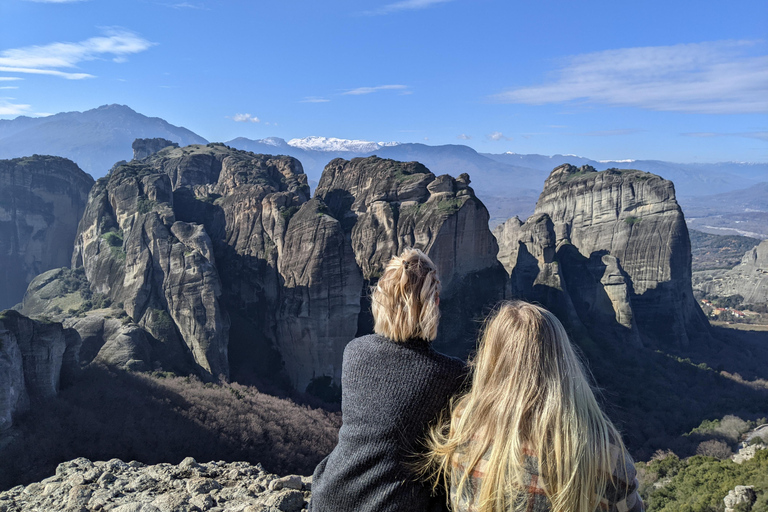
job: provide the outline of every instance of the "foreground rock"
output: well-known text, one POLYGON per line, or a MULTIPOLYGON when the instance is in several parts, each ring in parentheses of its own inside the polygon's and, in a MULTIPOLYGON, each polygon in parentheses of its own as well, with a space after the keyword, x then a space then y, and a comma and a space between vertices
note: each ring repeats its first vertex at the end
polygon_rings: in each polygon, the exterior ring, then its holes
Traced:
POLYGON ((61 381, 70 379, 79 368, 79 357, 81 342, 79 335, 73 329, 64 329, 60 323, 49 323, 34 321, 12 310, 0 312, 0 432, 11 427, 15 415, 25 411, 39 400, 55 396, 59 389, 61 381))
POLYGON ((49 269, 69 265, 77 227, 84 210, 89 191, 94 180, 73 162, 64 158, 36 155, 31 157, 0 161, 0 310, 12 307, 20 301, 29 283, 36 275, 49 269))
POLYGON ((311 478, 292 475, 281 478, 264 470, 260 464, 253 465, 243 462, 226 463, 222 461, 199 464, 189 456, 178 465, 167 464, 147 465, 134 461, 126 463, 116 458, 106 462, 92 462, 82 457, 59 465, 54 476, 27 486, 18 486, 0 494, 0 512, 48 511, 181 512, 215 511, 220 512, 300 512, 310 500, 311 478))
POLYGON ((690 242, 682 211, 676 200, 672 183, 657 176, 639 171, 610 169, 599 173, 589 166, 579 168, 566 164, 553 170, 538 201, 535 214, 524 223, 513 217, 494 231, 500 245, 500 259, 510 275, 510 294, 543 302, 571 324, 584 327, 596 338, 619 338, 633 344, 662 345, 684 348, 707 337, 707 321, 692 295, 690 242))

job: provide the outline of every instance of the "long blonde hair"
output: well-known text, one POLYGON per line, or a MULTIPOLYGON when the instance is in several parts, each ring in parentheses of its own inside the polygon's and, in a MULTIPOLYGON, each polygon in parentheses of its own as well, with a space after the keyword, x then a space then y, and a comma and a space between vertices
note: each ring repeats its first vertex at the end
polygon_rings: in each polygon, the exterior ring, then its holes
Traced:
POLYGON ((538 458, 538 469, 554 512, 594 512, 609 481, 616 453, 611 453, 611 444, 623 454, 624 448, 618 431, 600 409, 579 358, 575 352, 562 325, 553 314, 541 307, 520 301, 503 303, 485 324, 477 354, 472 361, 472 388, 453 401, 450 418, 432 429, 429 439, 428 463, 435 481, 442 480, 458 499, 463 496, 471 484, 470 476, 488 450, 481 487, 474 490, 474 505, 478 512, 498 512, 519 509, 526 506, 523 499, 527 487, 525 463, 527 454, 538 458), (458 459, 465 468, 462 474, 450 473, 458 459))
POLYGON ((395 341, 400 342, 414 338, 418 338, 432 341, 436 337, 440 315, 438 306, 439 300, 440 283, 435 265, 428 256, 418 249, 407 249, 399 256, 393 257, 387 265, 383 274, 372 292, 372 313, 374 320, 374 332, 395 341))

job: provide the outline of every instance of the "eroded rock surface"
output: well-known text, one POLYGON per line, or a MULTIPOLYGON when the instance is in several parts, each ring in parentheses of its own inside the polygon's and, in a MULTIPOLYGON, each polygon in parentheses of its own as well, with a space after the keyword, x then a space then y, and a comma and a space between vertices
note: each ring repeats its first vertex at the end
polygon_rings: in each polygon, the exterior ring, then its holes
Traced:
POLYGON ((117 459, 93 462, 82 457, 59 465, 55 475, 40 482, 15 487, 0 494, 0 512, 51 511, 178 512, 212 511, 225 512, 298 512, 306 508, 311 496, 311 478, 294 475, 280 477, 264 470, 260 464, 252 465, 245 462, 218 462, 198 463, 190 456, 177 465, 167 464, 147 465, 134 461, 127 463, 117 459))
POLYGON ((729 270, 700 271, 694 274, 694 287, 708 294, 723 297, 734 295, 742 295, 744 304, 758 304, 768 302, 768 239, 745 253, 740 264, 729 270))
MULTIPOLYGON (((367 285, 374 283, 391 257, 410 247, 422 249, 436 263, 442 283, 441 302, 442 319, 436 345, 442 351, 465 356, 468 348, 474 344, 475 320, 485 306, 503 297, 504 270, 497 260, 498 246, 488 227, 488 211, 469 186, 470 178, 465 173, 455 179, 448 175, 436 176, 418 162, 400 162, 373 157, 350 160, 335 159, 326 166, 315 195, 327 205, 331 215, 339 221, 354 252, 354 257, 367 285)), ((359 334, 371 331, 368 316, 369 304, 364 300, 362 307, 359 334)))
POLYGON ((89 191, 93 184, 93 179, 70 160, 58 157, 36 155, 31 157, 0 161, 0 309, 10 308, 20 301, 29 283, 36 275, 49 269, 69 265, 77 227, 84 210, 89 191))
POLYGON ((31 401, 53 397, 57 394, 62 380, 70 379, 79 368, 79 356, 81 340, 78 334, 70 329, 64 329, 60 323, 39 322, 28 318, 11 309, 0 313, 0 431, 10 428, 14 415, 24 411, 29 407, 31 401))
POLYGON ((577 168, 567 164, 555 169, 547 179, 533 216, 524 223, 512 218, 494 231, 500 245, 500 259, 511 276, 511 294, 540 300, 579 325, 603 336, 618 336, 633 343, 658 343, 684 347, 707 336, 707 321, 692 295, 690 243, 682 212, 675 198, 672 183, 657 176, 639 171, 614 169, 598 172, 588 166, 577 168))
POLYGON ((178 147, 178 144, 169 140, 162 138, 142 138, 134 140, 132 144, 133 156, 133 160, 140 160, 148 157, 164 148, 169 146, 178 147))

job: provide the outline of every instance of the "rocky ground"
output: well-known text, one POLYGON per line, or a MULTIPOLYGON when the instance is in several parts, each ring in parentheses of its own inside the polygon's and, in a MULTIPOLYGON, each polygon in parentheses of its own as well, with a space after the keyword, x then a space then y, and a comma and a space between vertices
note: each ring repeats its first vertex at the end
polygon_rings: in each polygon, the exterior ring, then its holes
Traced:
POLYGON ((260 464, 254 465, 243 462, 226 463, 222 461, 199 464, 189 456, 178 465, 167 464, 147 465, 134 461, 126 463, 118 459, 96 462, 81 458, 60 464, 55 475, 40 482, 13 488, 0 494, 0 512, 44 511, 49 512, 61 511, 74 512, 97 511, 130 512, 196 512, 201 511, 234 512, 297 512, 305 508, 310 498, 311 478, 294 475, 279 477, 264 470, 260 464))

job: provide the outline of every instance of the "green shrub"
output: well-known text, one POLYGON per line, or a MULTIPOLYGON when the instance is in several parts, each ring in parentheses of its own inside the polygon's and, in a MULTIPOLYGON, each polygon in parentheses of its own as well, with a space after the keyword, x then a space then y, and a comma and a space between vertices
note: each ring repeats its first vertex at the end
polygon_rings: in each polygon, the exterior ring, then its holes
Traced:
POLYGON ((641 222, 642 218, 633 216, 630 216, 626 218, 625 217, 624 221, 631 226, 633 225, 641 222))

